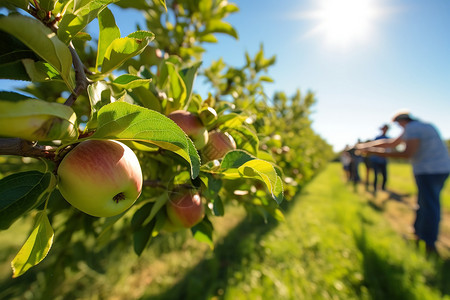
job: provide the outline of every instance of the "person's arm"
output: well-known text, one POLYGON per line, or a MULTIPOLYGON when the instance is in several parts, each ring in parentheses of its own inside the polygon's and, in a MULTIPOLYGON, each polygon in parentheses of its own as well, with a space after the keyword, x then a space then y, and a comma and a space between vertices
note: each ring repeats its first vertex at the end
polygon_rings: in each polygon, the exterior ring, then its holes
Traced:
POLYGON ((362 150, 375 147, 380 148, 394 148, 403 142, 402 137, 403 136, 399 136, 398 138, 385 139, 381 139, 359 144, 358 144, 354 147, 359 150, 362 150))
POLYGON ((389 152, 388 153, 387 148, 379 147, 369 147, 363 148, 359 151, 364 154, 371 155, 369 154, 374 154, 383 157, 399 158, 403 158, 408 159, 412 157, 417 150, 420 144, 420 140, 418 139, 409 139, 405 141, 405 148, 403 151, 397 152, 389 152))

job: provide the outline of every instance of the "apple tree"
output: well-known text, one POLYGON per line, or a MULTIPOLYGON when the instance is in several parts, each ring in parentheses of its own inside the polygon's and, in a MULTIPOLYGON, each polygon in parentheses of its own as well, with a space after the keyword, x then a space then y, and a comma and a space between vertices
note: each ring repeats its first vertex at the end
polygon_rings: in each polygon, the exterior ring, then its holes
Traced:
MULTIPOLYGON (((54 243, 64 245, 55 249, 55 265, 64 255, 64 247, 82 243, 89 235, 106 244, 113 238, 131 233, 135 252, 140 255, 158 234, 189 228, 196 239, 213 245, 213 218, 226 214, 227 202, 233 200, 266 217, 283 218, 278 205, 284 200, 282 173, 270 152, 265 150, 260 141, 264 136, 254 124, 257 110, 251 95, 243 93, 239 101, 227 99, 228 92, 204 95, 194 94, 194 81, 201 68, 202 43, 217 41, 216 34, 227 34, 237 39, 237 31, 223 18, 239 10, 236 5, 225 1, 204 1, 32 0, 7 0, 2 3, 8 14, 0 16, 0 36, 2 43, 0 58, 0 78, 31 82, 17 91, 0 91, 0 153, 3 166, 0 183, 0 228, 5 230, 25 217, 34 217, 35 223, 29 237, 12 262, 14 277, 20 276, 45 258, 54 243), (140 29, 123 37, 109 5, 114 5, 142 10, 146 17, 148 30, 140 29), (98 38, 94 39, 86 28, 96 18, 98 38), (256 198, 252 196, 252 185, 264 192, 256 198), (247 197, 237 197, 234 191, 248 189, 247 197), (130 194, 125 189, 116 187, 132 181, 130 194), (123 161, 124 167, 112 167, 114 160, 123 161), (184 113, 177 119, 168 117, 179 111, 184 113), (115 208, 126 201, 134 205, 115 208)), ((212 78, 207 74, 212 83, 224 77, 212 78)))
POLYGON ((76 270, 83 259, 94 270, 102 268, 88 259, 88 253, 98 251, 105 255, 112 249, 119 251, 131 245, 138 256, 159 237, 189 230, 196 239, 213 247, 214 220, 229 213, 229 204, 240 204, 251 215, 255 214, 264 218, 284 219, 280 204, 284 204, 332 157, 331 147, 311 129, 311 108, 316 100, 314 94, 297 92, 291 97, 280 91, 270 98, 263 88, 273 82, 267 70, 276 63, 276 56, 266 57, 262 46, 255 55, 245 53, 245 63, 242 67, 230 66, 222 58, 206 66, 201 63, 206 43, 216 43, 221 33, 238 39, 238 31, 224 19, 239 10, 236 5, 224 0, 166 0, 92 0, 7 0, 1 2, 0 31, 0 78, 28 82, 24 88, 0 92, 0 230, 8 230, 12 224, 34 218, 29 237, 12 262, 13 276, 20 280, 37 269, 52 270, 44 273, 38 288, 42 298, 51 299, 69 269, 76 270), (141 11, 147 26, 123 37, 111 6, 141 11), (195 92, 195 83, 199 77, 207 81, 210 88, 208 95, 195 92))

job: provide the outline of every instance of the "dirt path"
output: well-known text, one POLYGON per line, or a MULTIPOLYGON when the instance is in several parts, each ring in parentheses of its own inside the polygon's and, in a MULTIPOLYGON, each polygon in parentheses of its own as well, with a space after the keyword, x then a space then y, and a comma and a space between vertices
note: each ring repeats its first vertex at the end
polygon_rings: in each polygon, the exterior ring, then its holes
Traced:
MULTIPOLYGON (((369 198, 369 204, 378 210, 382 212, 392 225, 393 228, 403 236, 408 239, 413 239, 413 229, 412 225, 415 218, 415 212, 417 200, 416 195, 404 194, 400 194, 392 190, 386 191, 379 191, 377 195, 375 196, 365 191, 361 192, 362 193, 369 198)), ((440 230, 437 245, 438 250, 441 255, 446 257, 450 257, 450 211, 443 211, 441 219, 440 230)))

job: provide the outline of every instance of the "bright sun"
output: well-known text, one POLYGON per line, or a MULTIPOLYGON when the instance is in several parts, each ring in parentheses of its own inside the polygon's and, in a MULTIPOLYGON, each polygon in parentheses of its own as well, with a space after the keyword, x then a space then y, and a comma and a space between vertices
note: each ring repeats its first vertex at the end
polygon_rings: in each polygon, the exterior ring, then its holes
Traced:
POLYGON ((378 10, 373 0, 321 0, 317 9, 306 14, 307 18, 312 19, 318 23, 307 35, 320 35, 324 37, 328 43, 334 46, 348 47, 360 42, 370 39, 372 32, 372 28, 374 21, 378 16, 378 10))

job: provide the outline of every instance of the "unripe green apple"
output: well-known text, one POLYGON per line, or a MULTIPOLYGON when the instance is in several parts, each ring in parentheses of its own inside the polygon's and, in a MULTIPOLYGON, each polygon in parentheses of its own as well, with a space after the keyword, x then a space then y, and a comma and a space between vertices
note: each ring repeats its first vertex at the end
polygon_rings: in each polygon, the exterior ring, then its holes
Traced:
POLYGON ((32 141, 50 141, 55 140, 72 141, 76 139, 78 135, 76 120, 76 115, 72 108, 58 103, 53 103, 35 99, 25 99, 17 101, 0 100, 0 136, 5 137, 13 137, 20 138, 32 141))
POLYGON ((59 181, 58 186, 63 197, 74 207, 90 215, 100 217, 110 217, 121 213, 128 209, 137 199, 141 193, 143 180, 141 168, 138 160, 134 152, 127 146, 120 142, 111 140, 87 140, 79 144, 64 157, 58 169, 59 181))
POLYGON ((185 192, 178 194, 167 202, 166 207, 167 214, 173 228, 190 228, 199 223, 203 219, 205 210, 200 195, 197 193, 192 193, 186 190, 185 192))
POLYGON ((192 140, 194 144, 197 149, 202 149, 206 144, 208 140, 208 131, 197 116, 187 111, 181 110, 175 110, 167 116, 176 123, 192 140))
POLYGON ((223 158, 227 152, 236 149, 236 144, 232 136, 225 132, 217 131, 210 131, 209 134, 208 142, 201 152, 202 154, 202 159, 206 162, 211 161, 217 159, 223 158))

